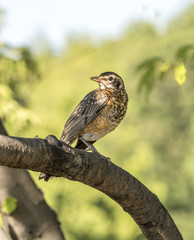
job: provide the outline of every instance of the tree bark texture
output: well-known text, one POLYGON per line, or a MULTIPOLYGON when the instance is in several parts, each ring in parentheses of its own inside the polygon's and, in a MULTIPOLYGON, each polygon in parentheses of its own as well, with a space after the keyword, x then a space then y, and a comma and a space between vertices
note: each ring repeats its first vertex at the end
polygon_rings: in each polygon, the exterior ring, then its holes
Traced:
POLYGON ((12 137, 0 136, 0 165, 16 168, 22 168, 45 173, 52 176, 68 178, 68 179, 81 182, 94 188, 106 194, 121 206, 127 213, 131 215, 140 228, 147 239, 152 240, 179 240, 183 239, 174 222, 168 212, 158 199, 157 196, 150 191, 140 182, 130 174, 121 168, 112 163, 108 162, 95 153, 91 153, 73 148, 58 140, 53 136, 49 136, 44 139, 36 138, 36 139, 12 137))
MULTIPOLYGON (((64 237, 60 228, 60 224, 57 219, 55 212, 51 210, 44 200, 42 192, 37 188, 29 174, 26 170, 22 169, 16 169, 5 167, 0 167, 0 204, 6 198, 11 196, 17 199, 18 204, 15 211, 9 215, 7 214, 3 214, 3 227, 0 232, 0 239, 3 240, 53 240, 53 239, 60 240, 64 240, 64 237)), ((0 132, 5 135, 7 135, 5 128, 3 126, 0 120, 0 132)), ((4 158, 0 153, 0 161, 4 158)), ((9 162, 9 158, 5 161, 9 162)), ((8 138, 10 137, 2 136, 8 138)))

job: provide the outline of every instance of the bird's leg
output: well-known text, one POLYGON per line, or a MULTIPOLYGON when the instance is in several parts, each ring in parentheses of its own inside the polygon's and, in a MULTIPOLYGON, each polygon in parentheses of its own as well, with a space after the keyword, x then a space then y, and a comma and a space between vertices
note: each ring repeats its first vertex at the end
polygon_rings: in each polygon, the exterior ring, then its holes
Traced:
POLYGON ((89 142, 85 141, 83 137, 79 137, 79 138, 88 148, 89 149, 94 153, 98 154, 100 157, 104 159, 110 163, 111 161, 112 160, 108 157, 106 157, 99 153, 95 147, 89 142))

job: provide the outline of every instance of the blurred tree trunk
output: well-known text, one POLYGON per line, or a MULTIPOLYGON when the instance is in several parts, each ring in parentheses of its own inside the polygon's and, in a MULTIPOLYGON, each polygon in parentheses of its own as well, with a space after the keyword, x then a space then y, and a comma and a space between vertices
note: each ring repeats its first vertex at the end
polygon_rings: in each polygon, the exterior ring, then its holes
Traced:
MULTIPOLYGON (((65 239, 62 232, 60 228, 60 224, 57 219, 55 212, 49 208, 44 199, 42 192, 38 189, 27 171, 22 169, 16 169, 5 167, 0 167, 0 203, 7 197, 11 196, 17 199, 18 205, 16 209, 12 214, 8 215, 3 214, 3 226, 0 230, 0 240, 37 240, 35 239, 44 240, 63 240, 65 239)), ((6 131, 0 118, 0 134, 7 135, 6 131)))

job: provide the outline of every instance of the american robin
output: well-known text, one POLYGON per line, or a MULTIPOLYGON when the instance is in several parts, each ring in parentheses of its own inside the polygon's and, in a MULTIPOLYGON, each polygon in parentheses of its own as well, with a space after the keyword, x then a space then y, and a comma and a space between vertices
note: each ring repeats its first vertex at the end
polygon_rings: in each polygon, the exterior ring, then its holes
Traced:
POLYGON ((82 149, 86 149, 88 148, 94 152, 96 152, 102 156, 98 151, 94 148, 93 143, 115 129, 121 121, 125 115, 127 108, 128 98, 122 78, 117 74, 113 72, 104 72, 99 76, 91 77, 90 79, 97 82, 100 87, 92 91, 83 98, 83 99, 77 106, 70 116, 65 125, 60 140, 64 142, 69 145, 73 144, 76 139, 77 141, 75 148, 82 149))
MULTIPOLYGON (((115 73, 111 72, 104 72, 100 76, 92 77, 90 79, 99 83, 99 88, 94 90, 85 96, 83 100, 77 106, 67 121, 64 128, 63 132, 61 136, 61 140, 70 145, 77 139, 78 139, 77 143, 75 147, 81 149, 91 148, 91 145, 99 139, 103 137, 107 134, 115 129, 121 121, 125 115, 127 108, 128 97, 125 88, 123 81, 121 77, 115 73)), ((94 148, 90 149, 94 151, 94 148)))

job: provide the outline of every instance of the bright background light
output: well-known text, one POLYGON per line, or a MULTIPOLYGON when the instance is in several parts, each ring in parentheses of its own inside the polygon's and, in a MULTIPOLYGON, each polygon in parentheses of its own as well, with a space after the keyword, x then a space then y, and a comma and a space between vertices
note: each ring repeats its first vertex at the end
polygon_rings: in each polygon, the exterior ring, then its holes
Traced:
POLYGON ((80 1, 76 0, 67 1, 61 0, 35 0, 31 1, 21 0, 3 0, 5 1, 0 3, 0 7, 4 10, 5 14, 4 21, 4 26, 1 35, 1 40, 15 46, 22 45, 29 45, 37 35, 42 34, 55 49, 60 48, 65 44, 69 35, 74 34, 86 34, 96 39, 113 38, 117 37, 122 34, 126 27, 135 21, 140 20, 145 20, 150 21, 158 25, 160 29, 164 29, 168 21, 184 10, 194 0, 165 0, 161 1, 149 0, 138 0, 134 1, 124 0, 97 0, 99 1, 84 0, 80 1))

